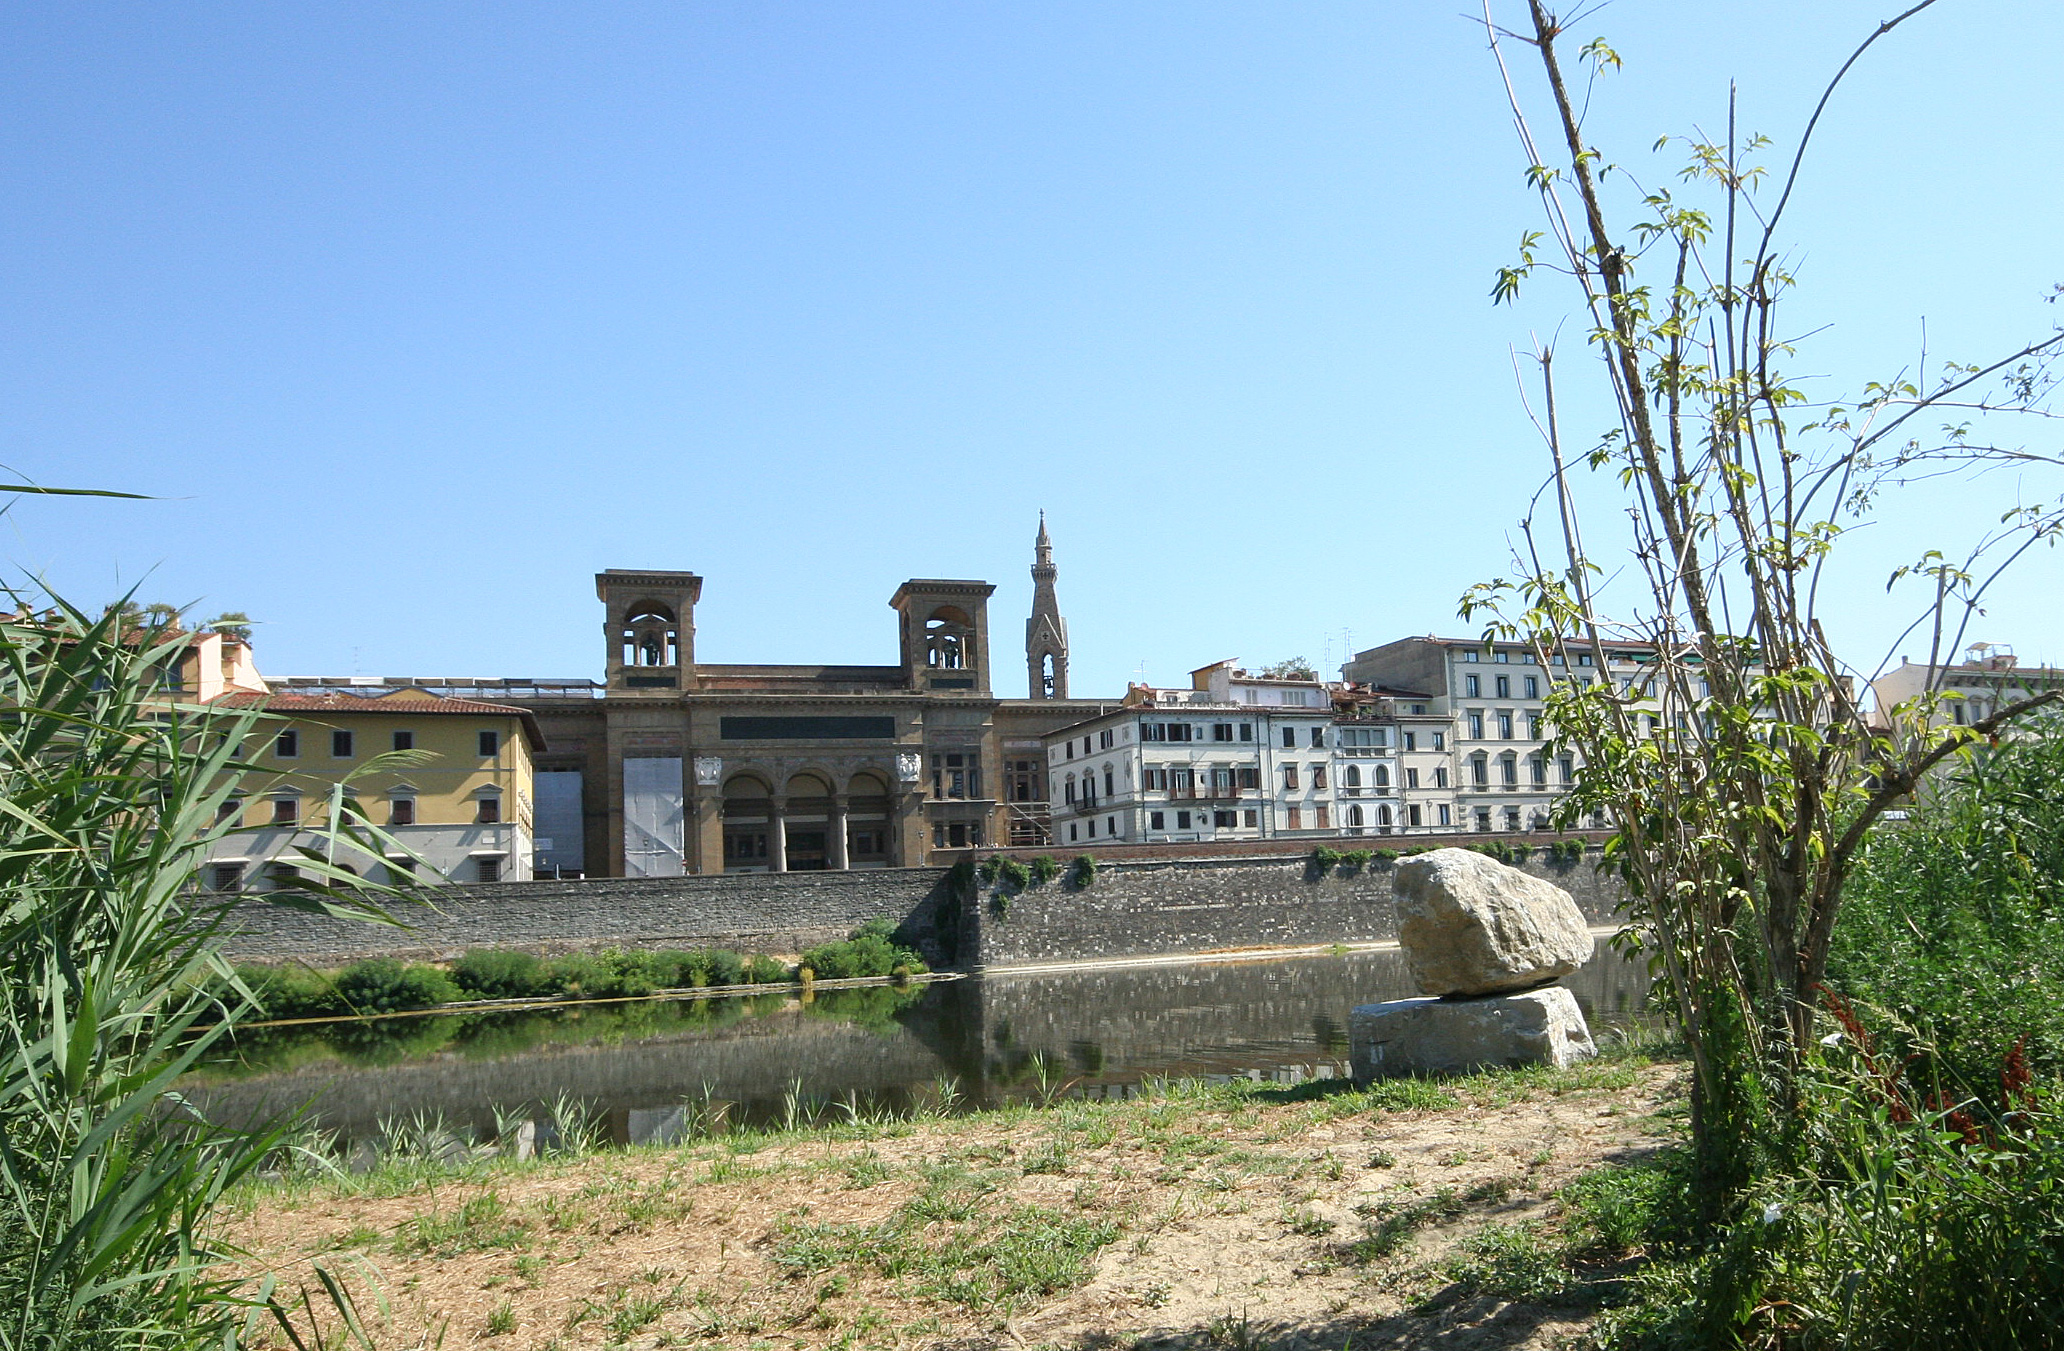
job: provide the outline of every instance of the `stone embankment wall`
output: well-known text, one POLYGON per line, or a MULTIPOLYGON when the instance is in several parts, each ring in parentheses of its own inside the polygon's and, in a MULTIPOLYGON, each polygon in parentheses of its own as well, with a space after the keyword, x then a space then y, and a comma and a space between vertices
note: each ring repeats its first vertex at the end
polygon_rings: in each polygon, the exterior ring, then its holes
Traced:
MULTIPOLYGON (((1396 934, 1395 862, 1378 860, 1356 871, 1337 867, 1321 875, 1309 854, 1100 863, 1089 886, 1073 887, 1067 874, 1014 893, 983 885, 977 898, 963 898, 959 940, 965 964, 975 969, 1080 960, 1393 940, 1396 934)), ((1593 924, 1611 923, 1625 893, 1621 882, 1597 869, 1598 853, 1591 851, 1580 861, 1561 863, 1533 857, 1519 867, 1567 890, 1593 924)))
MULTIPOLYGON (((406 930, 343 922, 252 901, 236 907, 226 948, 237 959, 340 963, 371 955, 447 958, 469 947, 506 946, 547 952, 605 947, 729 947, 749 952, 790 953, 840 937, 873 918, 891 917, 934 966, 979 969, 1055 962, 1388 940, 1395 936, 1394 863, 1376 860, 1363 869, 1316 872, 1309 852, 1290 854, 1100 860, 1093 883, 1083 889, 1071 885, 1068 874, 1009 894, 941 868, 519 883, 454 888, 438 893, 436 906, 408 913, 406 930)), ((1597 871, 1593 850, 1576 863, 1529 859, 1524 870, 1569 889, 1594 923, 1609 923, 1624 894, 1618 881, 1597 871)))
POLYGON ((930 960, 949 962, 954 954, 939 945, 941 907, 954 902, 944 868, 893 869, 507 883, 452 888, 437 892, 435 905, 403 914, 407 929, 338 921, 255 901, 243 902, 235 910, 226 947, 234 958, 257 960, 345 961, 373 955, 443 958, 472 947, 504 946, 551 952, 608 947, 727 947, 749 952, 796 952, 818 943, 839 939, 869 920, 888 915, 925 940, 930 960))

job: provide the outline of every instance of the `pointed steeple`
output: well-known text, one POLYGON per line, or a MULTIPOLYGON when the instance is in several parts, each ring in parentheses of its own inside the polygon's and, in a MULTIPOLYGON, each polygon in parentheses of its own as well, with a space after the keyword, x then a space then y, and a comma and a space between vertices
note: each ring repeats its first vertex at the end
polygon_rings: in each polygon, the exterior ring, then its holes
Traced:
POLYGON ((1064 699, 1068 697, 1067 678, 1068 650, 1066 621, 1060 615, 1054 584, 1058 573, 1052 559, 1052 545, 1042 509, 1031 574, 1035 585, 1032 612, 1027 624, 1028 693, 1031 698, 1064 699))

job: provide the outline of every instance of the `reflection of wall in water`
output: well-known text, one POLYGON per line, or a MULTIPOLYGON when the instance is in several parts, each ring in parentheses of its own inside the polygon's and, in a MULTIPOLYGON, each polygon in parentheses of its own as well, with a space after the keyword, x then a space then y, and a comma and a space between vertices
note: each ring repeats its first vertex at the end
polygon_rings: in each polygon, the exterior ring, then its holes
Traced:
MULTIPOLYGON (((985 977, 968 985, 976 1013, 984 1080, 991 1088, 1020 1084, 1044 1062, 1049 1072, 1087 1081, 1134 1080, 1144 1075, 1322 1063, 1347 1058, 1347 1012, 1356 1005, 1416 995, 1402 952, 1391 950, 1294 961, 1255 961, 985 977)), ((1649 982, 1645 968, 1604 949, 1584 968, 1565 981, 1592 1019, 1624 1018, 1643 1007, 1649 982)), ((958 1058, 971 1061, 976 1053, 970 1044, 958 1058)))
POLYGON ((426 1061, 386 1066, 344 1066, 333 1063, 199 1088, 192 1095, 205 1113, 233 1123, 263 1119, 313 1104, 314 1123, 354 1140, 373 1135, 382 1119, 432 1113, 482 1132, 493 1129, 498 1111, 542 1107, 564 1094, 584 1100, 620 1123, 626 1110, 664 1108, 709 1097, 748 1104, 759 1117, 799 1078, 805 1093, 820 1101, 855 1093, 865 1097, 883 1086, 920 1086, 954 1071, 921 1041, 897 1030, 883 1034, 789 1010, 715 1031, 623 1043, 558 1047, 476 1060, 448 1051, 426 1061))

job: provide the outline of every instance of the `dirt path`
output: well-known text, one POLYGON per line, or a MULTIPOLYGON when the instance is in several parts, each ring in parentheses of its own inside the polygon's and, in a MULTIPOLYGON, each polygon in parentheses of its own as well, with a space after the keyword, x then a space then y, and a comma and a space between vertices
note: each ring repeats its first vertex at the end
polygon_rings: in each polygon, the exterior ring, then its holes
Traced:
POLYGON ((776 1136, 742 1136, 562 1161, 478 1165, 453 1172, 395 1164, 349 1185, 291 1183, 254 1195, 233 1236, 292 1287, 316 1260, 352 1280, 381 1351, 437 1346, 549 1351, 595 1348, 1097 1347, 1551 1348, 1586 1326, 1588 1312, 1476 1296, 1452 1280, 1457 1254, 1488 1226, 1554 1221, 1556 1191, 1583 1172, 1643 1160, 1675 1133, 1679 1069, 1626 1061, 1567 1070, 1381 1085, 1367 1093, 1238 1085, 1145 1098, 776 1136))

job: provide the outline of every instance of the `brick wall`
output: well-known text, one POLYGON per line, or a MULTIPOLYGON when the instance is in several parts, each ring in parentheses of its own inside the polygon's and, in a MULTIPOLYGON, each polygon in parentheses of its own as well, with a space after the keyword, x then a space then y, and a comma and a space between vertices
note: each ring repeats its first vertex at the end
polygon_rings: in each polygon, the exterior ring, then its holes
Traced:
MULTIPOLYGON (((1308 852, 1283 853, 1269 855, 1114 858, 1101 854, 1094 884, 1078 891, 1063 876, 1000 901, 994 889, 959 895, 944 868, 514 883, 448 889, 438 894, 436 907, 411 913, 407 930, 340 922, 251 901, 236 907, 226 948, 234 958, 337 963, 373 955, 445 958, 473 946, 507 946, 552 952, 603 947, 723 946, 750 952, 790 953, 840 937, 875 917, 892 917, 934 966, 972 969, 1103 958, 1383 940, 1394 937, 1393 862, 1317 875, 1308 852)), ((1594 922, 1608 922, 1623 893, 1617 880, 1598 873, 1593 850, 1574 865, 1531 859, 1524 869, 1568 889, 1594 922)))
MULTIPOLYGON (((963 898, 960 934, 965 964, 978 969, 1095 958, 1387 940, 1395 938, 1394 862, 1377 860, 1358 871, 1337 868, 1321 877, 1306 852, 1292 855, 1192 859, 1100 860, 1093 884, 1079 891, 1069 884, 1069 873, 1007 897, 989 886, 976 898, 963 898)), ((1521 868, 1568 890, 1593 923, 1609 923, 1625 894, 1621 882, 1598 871, 1596 850, 1566 865, 1533 857, 1521 868)))

